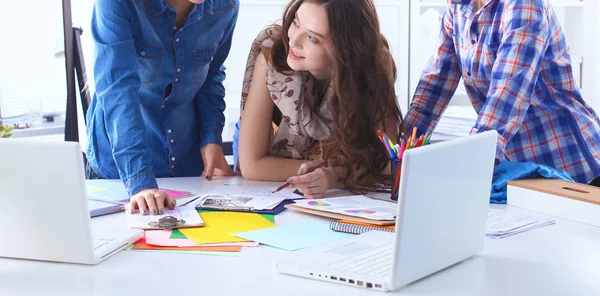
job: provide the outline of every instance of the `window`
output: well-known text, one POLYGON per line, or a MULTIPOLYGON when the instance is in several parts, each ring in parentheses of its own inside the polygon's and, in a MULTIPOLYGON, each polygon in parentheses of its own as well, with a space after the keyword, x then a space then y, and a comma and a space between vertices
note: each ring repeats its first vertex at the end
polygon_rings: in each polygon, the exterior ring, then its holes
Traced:
MULTIPOLYGON (((63 31, 62 6, 61 1, 44 1, 35 4, 36 8, 27 11, 27 18, 23 18, 22 12, 24 3, 17 1, 3 2, 3 8, 0 14, 0 26, 2 30, 2 36, 6 43, 0 56, 0 64, 3 68, 0 72, 0 119, 4 125, 11 124, 16 124, 21 128, 29 126, 33 129, 39 130, 42 126, 42 116, 57 116, 56 122, 47 124, 57 130, 63 130, 55 127, 64 125, 64 119, 61 115, 65 114, 66 88, 65 59, 63 53, 64 44, 63 31)), ((20 131, 16 130, 14 136, 18 135, 20 131)))

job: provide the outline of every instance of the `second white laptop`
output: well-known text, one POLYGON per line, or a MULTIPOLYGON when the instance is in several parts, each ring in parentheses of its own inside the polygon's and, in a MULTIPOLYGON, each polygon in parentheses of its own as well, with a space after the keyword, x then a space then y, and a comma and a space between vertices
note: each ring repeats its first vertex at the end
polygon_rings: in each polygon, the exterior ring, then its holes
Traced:
POLYGON ((404 153, 395 233, 374 231, 346 239, 305 249, 297 252, 287 260, 275 263, 275 270, 281 273, 374 290, 389 291, 406 285, 466 259, 478 253, 483 247, 492 180, 497 138, 495 130, 484 133, 409 150, 404 153))
POLYGON ((143 237, 143 231, 129 229, 125 223, 117 229, 104 229, 96 228, 92 230, 85 183, 82 152, 78 143, 70 142, 24 140, 20 139, 0 140, 0 153, 3 157, 0 181, 0 234, 2 241, 0 245, 0 257, 4 257, 87 264, 95 264, 118 252, 128 245, 143 237))

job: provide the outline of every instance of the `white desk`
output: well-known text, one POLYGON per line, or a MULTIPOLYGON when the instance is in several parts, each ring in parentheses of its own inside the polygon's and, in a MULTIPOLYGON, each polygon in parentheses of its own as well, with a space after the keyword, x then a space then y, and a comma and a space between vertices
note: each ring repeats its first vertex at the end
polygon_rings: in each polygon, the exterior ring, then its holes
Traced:
MULTIPOLYGON (((0 296, 39 295, 82 296, 121 295, 211 295, 296 295, 303 296, 326 295, 383 295, 378 292, 273 273, 273 260, 294 255, 294 253, 263 246, 246 250, 238 257, 228 257, 124 251, 95 266, 89 266, 8 259, 0 259, 0 296)), ((544 295, 600 295, 600 228, 585 225, 557 218, 556 224, 498 240, 486 239, 483 252, 468 260, 394 292, 400 295, 544 295)), ((181 189, 200 193, 226 182, 217 178, 209 183, 200 178, 160 179, 159 184, 166 188, 181 189)), ((292 223, 308 219, 328 221, 317 217, 288 211, 276 216, 276 224, 292 223)), ((94 226, 126 226, 123 213, 91 219, 94 226)), ((226 183, 252 184, 256 183, 231 177, 226 183)), ((514 212, 521 209, 503 206, 497 206, 514 212)))

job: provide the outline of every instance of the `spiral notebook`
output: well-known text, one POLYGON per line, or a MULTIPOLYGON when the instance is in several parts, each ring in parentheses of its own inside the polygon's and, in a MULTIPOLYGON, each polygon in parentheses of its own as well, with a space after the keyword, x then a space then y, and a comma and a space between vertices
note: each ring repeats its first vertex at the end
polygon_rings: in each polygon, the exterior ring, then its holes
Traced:
POLYGON ((395 231, 395 225, 387 225, 387 226, 372 224, 356 222, 347 220, 335 220, 330 223, 330 229, 338 232, 342 232, 354 234, 360 234, 371 231, 376 230, 378 231, 393 232, 395 231))

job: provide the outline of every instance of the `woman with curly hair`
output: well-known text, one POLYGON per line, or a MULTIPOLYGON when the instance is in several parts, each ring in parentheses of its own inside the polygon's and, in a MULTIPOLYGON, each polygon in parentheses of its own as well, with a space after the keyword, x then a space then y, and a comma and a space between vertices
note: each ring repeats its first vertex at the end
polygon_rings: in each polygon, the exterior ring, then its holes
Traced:
POLYGON ((261 32, 252 45, 244 80, 239 127, 239 151, 236 163, 246 179, 269 181, 288 181, 308 198, 324 197, 328 189, 344 187, 357 193, 375 189, 377 185, 389 183, 389 158, 375 131, 382 130, 395 141, 402 126, 402 116, 394 92, 395 68, 387 43, 380 31, 378 18, 373 0, 293 0, 286 6, 282 26, 274 25, 261 32))

